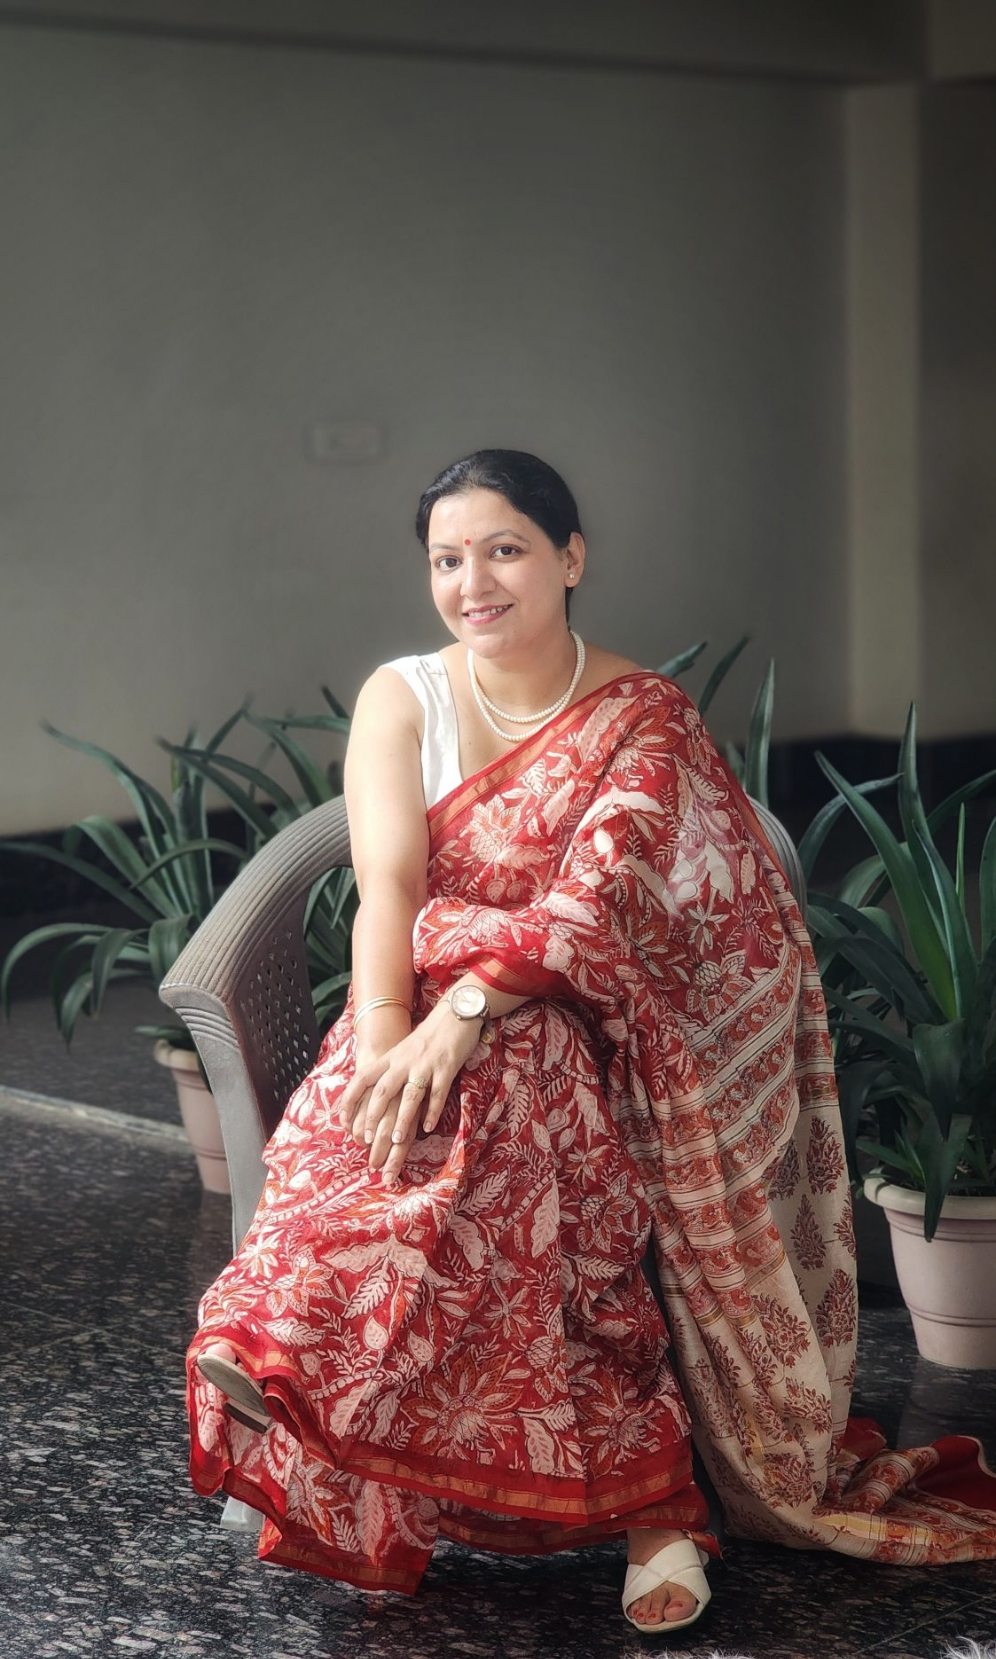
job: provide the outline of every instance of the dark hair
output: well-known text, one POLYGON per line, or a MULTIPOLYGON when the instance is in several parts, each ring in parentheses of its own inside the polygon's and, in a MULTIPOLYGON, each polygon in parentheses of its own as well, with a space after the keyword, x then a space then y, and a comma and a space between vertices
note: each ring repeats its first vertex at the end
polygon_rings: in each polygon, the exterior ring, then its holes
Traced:
MULTIPOLYGON (((515 510, 535 522, 559 550, 565 548, 572 534, 582 532, 575 497, 560 475, 549 465, 528 452, 505 449, 486 449, 477 451, 447 467, 421 495, 415 521, 416 534, 423 547, 427 548, 429 518, 434 504, 445 497, 467 493, 475 488, 489 490, 504 496, 515 510)), ((565 606, 569 617, 572 590, 565 588, 565 606)))

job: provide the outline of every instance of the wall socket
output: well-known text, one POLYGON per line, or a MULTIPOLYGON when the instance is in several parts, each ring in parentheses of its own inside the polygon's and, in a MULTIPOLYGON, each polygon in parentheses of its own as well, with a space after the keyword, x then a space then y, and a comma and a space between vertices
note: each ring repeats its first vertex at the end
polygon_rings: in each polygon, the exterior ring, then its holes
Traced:
POLYGON ((308 450, 311 460, 322 463, 357 463, 377 459, 383 452, 383 432, 376 422, 353 420, 340 420, 316 423, 310 428, 308 436, 308 450))

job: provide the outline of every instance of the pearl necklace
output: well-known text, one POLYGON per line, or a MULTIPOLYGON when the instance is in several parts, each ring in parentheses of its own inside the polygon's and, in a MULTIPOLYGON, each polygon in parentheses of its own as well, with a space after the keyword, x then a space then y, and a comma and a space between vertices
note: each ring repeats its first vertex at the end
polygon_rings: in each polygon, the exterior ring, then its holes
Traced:
POLYGON ((484 694, 477 681, 473 653, 468 649, 467 658, 468 674, 473 694, 479 710, 487 724, 494 733, 506 741, 519 742, 531 737, 547 719, 562 711, 569 703, 579 682, 585 666, 585 643, 573 630, 569 630, 576 652, 576 663, 573 677, 566 691, 557 701, 546 708, 527 715, 515 715, 501 709, 484 694), (533 730, 520 733, 510 733, 502 730, 491 717, 490 710, 509 723, 531 725, 533 730))

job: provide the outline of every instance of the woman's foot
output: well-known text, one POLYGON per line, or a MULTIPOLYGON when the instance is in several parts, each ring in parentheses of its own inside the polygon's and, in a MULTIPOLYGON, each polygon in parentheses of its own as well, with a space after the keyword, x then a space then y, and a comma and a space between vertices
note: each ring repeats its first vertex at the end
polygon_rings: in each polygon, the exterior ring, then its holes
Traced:
POLYGON ((226 1411, 237 1421, 260 1432, 265 1432, 274 1424, 261 1389, 245 1369, 234 1349, 228 1344, 220 1341, 211 1344, 198 1355, 197 1366, 202 1375, 226 1395, 226 1411))
MULTIPOLYGON (((691 1591, 679 1584, 665 1582, 629 1604, 624 1611, 637 1624, 653 1626, 666 1622, 690 1619, 699 1603, 691 1591)), ((680 1530, 666 1529, 636 1528, 628 1532, 628 1563, 642 1566, 667 1544, 686 1538, 687 1534, 680 1530)))

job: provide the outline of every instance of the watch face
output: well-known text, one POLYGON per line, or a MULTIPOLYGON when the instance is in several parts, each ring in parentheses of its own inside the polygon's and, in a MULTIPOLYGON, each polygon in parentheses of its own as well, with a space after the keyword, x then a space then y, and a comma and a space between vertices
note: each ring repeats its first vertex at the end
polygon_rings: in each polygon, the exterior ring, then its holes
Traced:
POLYGON ((487 1000, 485 992, 479 987, 471 986, 456 987, 450 994, 451 1007, 458 1017, 466 1019, 483 1018, 487 1012, 487 1000))

